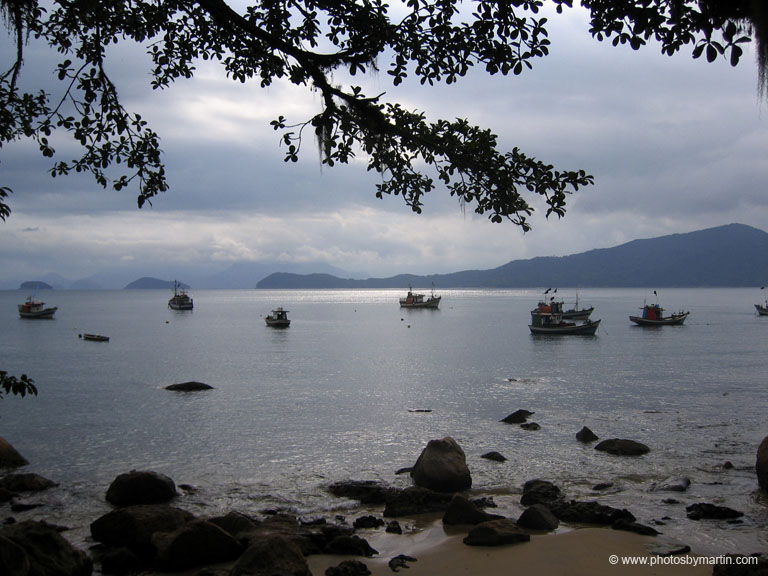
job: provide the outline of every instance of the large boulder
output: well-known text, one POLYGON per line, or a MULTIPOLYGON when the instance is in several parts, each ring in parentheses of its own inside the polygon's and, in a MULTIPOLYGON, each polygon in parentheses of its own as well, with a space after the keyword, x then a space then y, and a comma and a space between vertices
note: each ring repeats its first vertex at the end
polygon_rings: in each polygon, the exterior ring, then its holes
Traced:
POLYGON ((625 439, 609 439, 601 442, 595 446, 595 450, 606 452, 613 455, 624 456, 637 456, 645 454, 649 452, 650 448, 644 444, 633 440, 625 439))
POLYGON ((524 510, 518 519, 517 524, 521 527, 531 530, 552 531, 559 527, 559 521, 557 518, 546 505, 537 503, 532 505, 524 510))
POLYGON ((455 492, 467 489, 473 485, 469 469, 467 466, 465 453, 454 439, 448 436, 442 439, 429 441, 427 445, 417 460, 410 474, 416 485, 422 487, 441 492, 455 492))
POLYGON ((0 533, 0 559, 4 560, 10 552, 10 559, 8 576, 54 576, 91 576, 93 569, 92 561, 86 553, 76 548, 60 534, 57 527, 42 521, 33 521, 29 520, 5 526, 0 533), (19 552, 20 548, 26 556, 26 562, 19 552), (8 541, 19 547, 8 546, 8 541), (24 571, 27 565, 29 570, 24 571))
POLYGON ((30 569, 30 562, 26 550, 11 540, 3 536, 0 531, 0 566, 3 566, 5 571, 2 573, 6 576, 28 576, 30 569))
POLYGON ((530 541, 530 535, 521 530, 513 520, 507 519, 500 519, 482 523, 477 525, 471 529, 463 541, 466 545, 475 546, 498 546, 530 541))
POLYGON ((155 549, 151 542, 153 535, 158 532, 173 532, 195 518, 192 514, 183 510, 165 505, 137 505, 111 511, 91 523, 90 529, 93 539, 109 547, 125 547, 142 557, 150 557, 155 555, 155 549))
POLYGON ((492 515, 482 510, 466 497, 460 494, 454 494, 442 519, 444 524, 449 525, 475 525, 495 519, 503 518, 498 515, 492 515))
POLYGON ((520 501, 521 505, 528 506, 539 503, 548 504, 562 499, 563 495, 558 487, 550 481, 538 479, 534 479, 526 482, 523 487, 523 492, 520 501))
POLYGON ((11 474, 4 477, 0 478, 0 488, 4 489, 11 492, 39 492, 58 485, 54 482, 34 473, 27 473, 25 474, 11 474))
POLYGON ((253 541, 250 546, 237 561, 230 572, 230 576, 272 576, 278 574, 282 576, 312 576, 306 560, 301 550, 297 545, 286 538, 278 536, 274 536, 253 541))
POLYGON ((0 438, 0 469, 5 468, 13 468, 27 465, 29 463, 8 441, 1 437, 0 438))
POLYGON ((758 447, 756 461, 756 469, 758 484, 763 490, 768 492, 768 436, 766 436, 758 447))
POLYGON ((501 422, 509 424, 521 424, 526 422, 528 417, 532 416, 535 413, 524 409, 518 409, 501 420, 501 422))
POLYGON ((117 506, 128 506, 144 504, 155 504, 168 502, 177 495, 176 488, 173 480, 166 476, 152 471, 134 471, 120 475, 113 480, 106 493, 106 500, 117 506))
POLYGON ((169 533, 160 532, 153 535, 152 542, 157 551, 157 557, 164 569, 168 571, 182 571, 197 567, 236 559, 243 550, 241 546, 234 537, 215 524, 202 520, 194 520, 169 533))

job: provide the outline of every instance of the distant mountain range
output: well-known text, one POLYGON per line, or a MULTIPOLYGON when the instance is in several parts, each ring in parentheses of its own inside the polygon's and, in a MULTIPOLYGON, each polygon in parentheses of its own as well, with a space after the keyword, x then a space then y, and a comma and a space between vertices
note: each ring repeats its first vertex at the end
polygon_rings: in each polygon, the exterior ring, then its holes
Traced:
MULTIPOLYGON (((125 289, 173 289, 175 281, 170 281, 149 277, 143 277, 125 286, 125 289)), ((184 290, 188 290, 190 287, 186 284, 179 282, 178 287, 184 290)))
POLYGON ((768 233, 743 224, 731 224, 694 232, 632 241, 612 248, 600 249, 562 257, 541 257, 525 260, 516 260, 490 270, 471 270, 430 276, 400 275, 387 278, 346 279, 327 274, 274 273, 258 282, 257 289, 380 288, 428 287, 433 283, 440 288, 528 288, 549 286, 590 287, 723 287, 760 286, 768 284, 768 233))

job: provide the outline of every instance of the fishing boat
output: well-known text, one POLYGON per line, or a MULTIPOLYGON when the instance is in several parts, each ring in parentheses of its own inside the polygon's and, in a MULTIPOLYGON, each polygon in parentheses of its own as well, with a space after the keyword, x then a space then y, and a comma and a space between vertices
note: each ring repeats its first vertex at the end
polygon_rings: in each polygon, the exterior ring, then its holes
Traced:
MULTIPOLYGON (((756 312, 757 310, 758 315, 763 316, 768 316, 768 298, 766 298, 764 304, 755 304, 756 312)), ((761 290, 765 291, 765 287, 762 287, 761 290)))
POLYGON ((549 310, 545 310, 541 307, 531 312, 531 323, 529 327, 531 334, 538 335, 594 335, 599 327, 601 320, 594 321, 587 319, 581 322, 571 321, 567 321, 564 317, 561 302, 551 301, 548 306, 549 310))
MULTIPOLYGON (((579 308, 579 298, 577 292, 575 306, 570 309, 562 311, 562 318, 565 320, 587 320, 594 310, 594 307, 584 308, 579 308)), ((531 311, 531 313, 544 312, 550 312, 552 303, 555 301, 555 297, 550 297, 550 301, 548 303, 545 296, 553 289, 549 288, 544 293, 545 297, 538 303, 537 308, 531 311)), ((559 301, 561 311, 564 306, 564 301, 559 301)), ((555 288, 553 294, 557 292, 555 288)))
MULTIPOLYGON (((642 312, 641 316, 630 316, 629 319, 633 322, 641 326, 653 326, 676 325, 682 325, 690 313, 681 311, 675 314, 668 316, 664 316, 664 309, 657 303, 653 304, 646 304, 641 308, 642 312)), ((656 295, 656 290, 653 294, 656 295)))
POLYGON ((28 319, 52 319, 58 307, 45 307, 45 303, 36 299, 34 295, 28 297, 24 303, 18 305, 18 310, 21 318, 28 319))
POLYGON ((412 288, 410 285, 406 297, 399 299, 400 308, 424 308, 437 309, 441 300, 441 296, 435 296, 434 291, 434 283, 432 287, 431 295, 425 299, 425 294, 413 293, 412 288))
POLYGON ((193 310, 193 300, 186 292, 177 281, 174 281, 173 292, 173 297, 168 302, 168 307, 174 310, 193 310))
POLYGON ((290 326, 291 320, 287 316, 288 311, 283 309, 282 307, 279 307, 274 310, 272 310, 271 314, 266 316, 265 319, 267 326, 278 328, 285 328, 290 326))
POLYGON ((105 342, 109 342, 110 338, 109 337, 97 334, 84 333, 79 335, 79 337, 86 341, 105 342))

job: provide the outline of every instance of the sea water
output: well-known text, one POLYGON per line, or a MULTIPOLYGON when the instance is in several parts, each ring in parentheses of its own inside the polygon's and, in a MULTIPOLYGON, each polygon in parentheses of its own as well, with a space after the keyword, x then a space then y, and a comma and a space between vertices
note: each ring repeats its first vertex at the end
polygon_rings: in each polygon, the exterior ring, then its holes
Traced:
MULTIPOLYGON (((535 290, 443 290, 440 310, 400 310, 397 300, 406 290, 190 291, 196 305, 191 313, 167 309, 168 291, 42 291, 40 297, 59 308, 53 320, 21 320, 15 308, 28 294, 15 291, 0 292, 0 369, 33 377, 40 393, 35 397, 6 397, 0 404, 0 433, 31 462, 23 471, 36 472, 60 484, 42 496, 45 507, 13 514, 6 503, 0 509, 0 517, 43 518, 72 527, 68 537, 87 547, 89 523, 109 509, 103 494, 116 475, 135 469, 156 471, 190 487, 176 504, 202 516, 235 510, 259 516, 264 510, 285 510, 306 518, 358 514, 357 504, 330 496, 326 486, 341 479, 375 480, 401 488, 411 484, 408 476, 395 471, 413 464, 428 440, 451 436, 464 448, 473 481, 472 495, 492 495, 500 513, 516 519, 523 482, 535 478, 551 480, 571 499, 587 499, 630 510, 640 521, 692 546, 699 553, 768 552, 768 506, 758 490, 754 467, 757 446, 768 433, 766 371, 768 319, 755 315, 759 289, 663 289, 657 295, 668 314, 683 309, 692 312, 683 327, 641 328, 628 321, 644 303, 657 301, 651 289, 581 289, 580 305, 596 307, 592 319, 603 319, 596 336, 540 337, 529 334, 530 312, 543 294, 535 290), (583 425, 602 438, 629 438, 650 446, 650 454, 633 458, 610 456, 574 439, 583 425), (695 502, 712 502, 745 512, 740 523, 688 520, 684 507, 695 502), (528 431, 499 421, 518 408, 532 411, 540 429, 528 431), (288 310, 292 323, 288 329, 269 329, 262 318, 278 305, 288 310), (666 479, 680 476, 691 479, 691 487, 681 494, 653 490, 666 479), (183 393, 165 390, 166 385, 193 380, 214 386, 207 392, 183 393), (108 344, 81 340, 82 332, 110 336, 108 344), (480 457, 489 450, 501 452, 508 460, 500 464, 480 457), (598 483, 612 483, 607 490, 593 490, 598 483)), ((560 288, 558 296, 571 306, 577 291, 560 288)))

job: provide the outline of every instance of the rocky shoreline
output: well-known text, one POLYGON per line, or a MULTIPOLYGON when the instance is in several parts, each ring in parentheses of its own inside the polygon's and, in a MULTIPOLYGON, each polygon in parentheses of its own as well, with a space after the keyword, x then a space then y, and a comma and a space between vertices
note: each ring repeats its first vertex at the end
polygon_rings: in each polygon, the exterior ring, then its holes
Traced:
MULTIPOLYGON (((115 478, 104 495, 112 509, 89 524, 93 544, 87 552, 74 547, 63 535, 67 528, 41 521, 5 519, 0 530, 0 563, 8 576, 56 575, 87 576, 94 573, 124 575, 146 571, 165 572, 189 572, 203 576, 287 575, 311 576, 306 557, 322 554, 350 557, 327 569, 326 576, 350 576, 370 574, 364 560, 378 554, 365 537, 372 529, 403 535, 402 520, 427 514, 440 516, 443 525, 463 530, 465 546, 495 547, 527 542, 535 535, 555 532, 562 524, 598 526, 650 536, 659 534, 657 527, 640 524, 629 510, 610 507, 596 501, 570 500, 556 484, 539 478, 524 483, 520 502, 525 508, 516 520, 492 513, 495 506, 492 497, 469 498, 466 493, 473 483, 464 452, 452 437, 429 441, 413 467, 399 471, 412 477, 413 486, 397 488, 373 481, 346 481, 327 486, 331 495, 360 502, 365 508, 380 510, 380 514, 365 514, 351 520, 338 516, 308 520, 275 509, 255 517, 232 511, 220 516, 200 517, 173 505, 180 497, 173 479, 153 471, 130 471, 115 478)), ((0 437, 0 471, 7 471, 0 479, 0 505, 10 505, 11 512, 20 512, 36 504, 28 497, 57 485, 34 473, 16 473, 12 471, 29 463, 6 441, 0 437)), ((685 508, 691 520, 723 519, 737 521, 743 513, 714 503, 700 502, 685 508)), ((631 440, 609 439, 594 447, 620 457, 641 454, 649 448, 631 440)), ((768 436, 757 449, 756 470, 759 487, 768 491, 768 436)), ((686 478, 673 478, 656 487, 667 492, 685 491, 690 483, 686 478)), ((418 560, 403 553, 392 557, 388 565, 394 573, 418 560)), ((653 553, 663 555, 691 553, 684 543, 660 547, 653 553)), ((505 422, 523 425, 531 413, 512 413, 505 422)), ((576 435, 580 442, 593 443, 599 439, 586 428, 576 435)), ((768 574, 768 558, 749 571, 737 574, 768 574)), ((502 461, 503 455, 489 452, 488 459, 502 461)))

